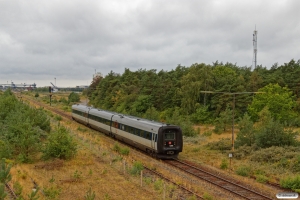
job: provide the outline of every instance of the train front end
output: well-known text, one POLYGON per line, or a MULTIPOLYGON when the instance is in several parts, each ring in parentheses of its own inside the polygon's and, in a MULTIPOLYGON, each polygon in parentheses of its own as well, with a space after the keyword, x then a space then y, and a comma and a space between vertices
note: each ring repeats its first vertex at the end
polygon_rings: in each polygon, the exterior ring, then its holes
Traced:
POLYGON ((183 147, 183 143, 182 132, 181 128, 177 126, 171 126, 167 125, 169 126, 163 126, 159 129, 158 133, 158 137, 157 146, 158 152, 157 157, 163 159, 170 159, 177 158, 179 153, 182 152, 183 147))

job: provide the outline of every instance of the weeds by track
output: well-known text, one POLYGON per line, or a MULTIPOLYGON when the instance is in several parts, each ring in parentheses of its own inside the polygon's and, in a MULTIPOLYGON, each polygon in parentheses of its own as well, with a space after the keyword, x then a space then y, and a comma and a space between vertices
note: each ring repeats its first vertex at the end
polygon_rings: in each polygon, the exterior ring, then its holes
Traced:
POLYGON ((224 178, 212 173, 196 167, 181 161, 177 160, 166 160, 165 163, 169 164, 186 172, 194 176, 204 180, 221 188, 237 195, 246 199, 253 200, 262 200, 269 199, 273 199, 269 197, 240 185, 228 180, 224 179, 224 178))

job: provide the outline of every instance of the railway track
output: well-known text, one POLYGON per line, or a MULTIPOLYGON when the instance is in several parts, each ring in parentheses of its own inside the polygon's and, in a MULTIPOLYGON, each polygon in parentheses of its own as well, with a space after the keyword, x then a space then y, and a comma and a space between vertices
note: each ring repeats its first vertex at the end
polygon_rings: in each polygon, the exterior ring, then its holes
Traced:
MULTIPOLYGON (((167 177, 161 174, 154 170, 153 170, 146 166, 143 167, 148 170, 148 171, 156 176, 157 176, 179 187, 186 195, 182 195, 185 196, 193 195, 198 199, 204 199, 203 197, 187 188, 179 184, 178 184, 167 177)), ((48 105, 46 105, 30 98, 24 97, 23 95, 23 98, 34 103, 34 104, 47 109, 51 111, 68 119, 73 121, 71 114, 67 113, 56 108, 48 105)), ((122 143, 127 146, 129 145, 125 143, 122 143)), ((182 198, 178 198, 181 199, 185 199, 183 196, 182 198)), ((137 151, 143 153, 145 152, 137 151)), ((128 146, 130 147, 132 147, 133 146, 128 146)), ((139 149, 134 149, 137 150, 139 149)), ((114 140, 116 140, 115 138, 114 140)), ((119 142, 121 142, 120 140, 119 142)))
POLYGON ((178 160, 165 160, 165 164, 166 163, 182 170, 194 176, 204 180, 223 189, 235 194, 235 195, 245 198, 243 199, 254 200, 269 200, 273 199, 269 197, 240 185, 211 173, 199 168, 178 160))
POLYGON ((17 199, 17 195, 15 194, 13 190, 10 186, 10 185, 6 183, 5 186, 5 190, 6 190, 8 194, 8 198, 13 200, 17 199))
POLYGON ((189 194, 193 195, 194 196, 198 199, 204 199, 203 197, 199 195, 185 187, 184 187, 181 185, 176 183, 170 179, 164 176, 156 171, 155 171, 151 169, 146 166, 143 167, 146 169, 157 176, 160 177, 165 180, 177 186, 181 189, 189 194))

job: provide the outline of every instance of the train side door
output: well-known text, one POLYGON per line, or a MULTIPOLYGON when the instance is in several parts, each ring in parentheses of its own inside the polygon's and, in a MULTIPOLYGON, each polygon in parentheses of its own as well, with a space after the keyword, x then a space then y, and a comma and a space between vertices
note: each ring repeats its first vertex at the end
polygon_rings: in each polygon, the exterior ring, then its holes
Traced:
POLYGON ((153 133, 152 134, 151 145, 152 149, 158 150, 157 149, 157 147, 156 149, 157 145, 157 134, 153 133))

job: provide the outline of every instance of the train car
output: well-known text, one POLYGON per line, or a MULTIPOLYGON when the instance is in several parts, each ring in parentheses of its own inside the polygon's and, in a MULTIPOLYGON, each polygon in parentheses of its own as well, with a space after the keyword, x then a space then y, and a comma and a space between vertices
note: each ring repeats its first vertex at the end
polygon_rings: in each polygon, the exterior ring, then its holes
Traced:
POLYGON ((107 111, 76 104, 72 106, 72 115, 73 119, 79 122, 91 127, 128 144, 144 151, 158 158, 167 159, 176 158, 180 152, 182 152, 183 143, 182 134, 180 127, 174 125, 166 124, 149 120, 107 111))

